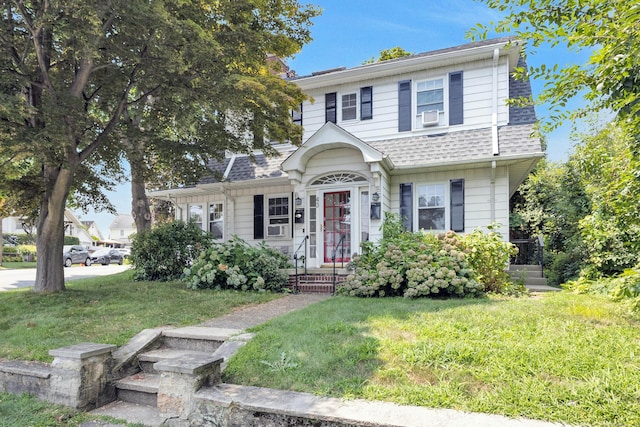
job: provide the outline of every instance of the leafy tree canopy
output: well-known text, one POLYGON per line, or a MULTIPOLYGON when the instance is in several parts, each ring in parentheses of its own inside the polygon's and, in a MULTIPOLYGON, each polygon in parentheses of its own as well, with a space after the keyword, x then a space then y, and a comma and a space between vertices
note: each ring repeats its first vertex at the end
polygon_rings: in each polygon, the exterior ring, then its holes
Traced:
POLYGON ((393 59, 400 58, 412 55, 411 53, 400 47, 396 45, 396 47, 381 50, 378 58, 373 57, 363 62, 363 65, 375 63, 393 59))
POLYGON ((539 96, 539 101, 551 105, 551 115, 546 127, 552 129, 568 119, 572 120, 589 112, 613 111, 636 138, 636 145, 640 145, 640 5, 637 1, 615 0, 588 0, 582 1, 562 0, 481 0, 489 6, 505 14, 501 20, 485 25, 479 24, 468 34, 473 38, 486 38, 489 28, 501 33, 510 33, 526 43, 525 50, 530 53, 542 45, 556 46, 562 44, 573 52, 586 51, 591 53, 587 63, 581 64, 548 67, 544 64, 524 70, 519 70, 521 74, 528 70, 529 77, 546 81, 545 88, 539 96), (564 112, 567 100, 582 93, 591 104, 576 111, 564 112))
POLYGON ((319 11, 311 5, 302 6, 295 0, 268 1, 258 0, 147 1, 143 0, 13 0, 0 3, 0 159, 11 159, 12 180, 0 180, 0 189, 20 194, 21 202, 37 211, 38 257, 35 291, 51 291, 65 288, 61 260, 64 207, 70 193, 85 195, 79 203, 109 203, 101 195, 101 186, 121 178, 121 155, 132 146, 129 142, 140 139, 145 144, 132 147, 148 159, 163 159, 168 152, 173 153, 171 168, 188 169, 189 160, 201 164, 215 151, 265 145, 265 141, 293 139, 301 132, 289 120, 289 112, 305 98, 298 88, 286 82, 269 69, 266 60, 268 53, 284 58, 297 52, 310 38, 308 27, 319 11), (247 134, 255 137, 247 142, 247 134))

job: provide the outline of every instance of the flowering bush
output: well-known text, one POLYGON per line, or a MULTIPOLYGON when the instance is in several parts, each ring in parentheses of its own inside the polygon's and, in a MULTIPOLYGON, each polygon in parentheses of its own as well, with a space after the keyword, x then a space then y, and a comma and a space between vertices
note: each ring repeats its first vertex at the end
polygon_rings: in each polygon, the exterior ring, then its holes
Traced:
POLYGON ((476 279, 476 274, 469 264, 466 253, 462 250, 460 240, 453 231, 436 236, 430 233, 410 233, 397 226, 399 219, 394 215, 386 215, 383 227, 383 238, 377 247, 370 243, 363 244, 363 255, 354 257, 352 261, 355 272, 347 278, 339 290, 340 293, 355 296, 403 296, 409 298, 428 296, 455 296, 478 295, 482 293, 483 287, 476 279))
POLYGON ((211 288, 216 289, 261 290, 281 291, 287 284, 288 276, 284 269, 289 267, 287 257, 279 251, 268 246, 263 241, 258 247, 254 247, 237 237, 225 243, 216 243, 202 252, 190 268, 184 268, 184 278, 189 288, 196 289, 211 288))

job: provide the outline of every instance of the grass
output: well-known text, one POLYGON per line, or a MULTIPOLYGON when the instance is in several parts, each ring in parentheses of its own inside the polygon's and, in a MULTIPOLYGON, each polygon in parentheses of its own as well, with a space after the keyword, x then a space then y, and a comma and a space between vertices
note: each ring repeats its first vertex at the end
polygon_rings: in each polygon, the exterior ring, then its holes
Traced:
MULTIPOLYGON (((15 395, 7 393, 0 393, 0 427, 11 427, 20 426, 39 427, 60 426, 73 427, 78 426, 85 422, 95 420, 101 420, 111 422, 120 422, 110 417, 99 417, 75 411, 69 408, 40 401, 33 397, 25 394, 21 395, 15 395)), ((128 424, 133 426, 136 424, 128 424)))
POLYGON ((114 275, 66 282, 67 291, 39 296, 28 289, 0 292, 0 358, 45 361, 51 361, 49 350, 83 342, 89 342, 122 345, 143 329, 167 325, 180 326, 196 324, 228 313, 235 307, 263 302, 277 298, 281 295, 266 293, 245 293, 233 291, 194 291, 186 289, 185 284, 178 282, 134 282, 131 271, 114 275))
POLYGON ((558 292, 540 298, 453 300, 360 299, 336 297, 254 328, 257 336, 232 359, 224 375, 226 382, 308 392, 344 398, 360 398, 389 401, 404 404, 482 412, 583 425, 606 426, 640 425, 640 324, 622 315, 621 306, 599 297, 558 292))
POLYGON ((18 269, 35 268, 36 266, 36 262, 2 262, 0 269, 18 269))

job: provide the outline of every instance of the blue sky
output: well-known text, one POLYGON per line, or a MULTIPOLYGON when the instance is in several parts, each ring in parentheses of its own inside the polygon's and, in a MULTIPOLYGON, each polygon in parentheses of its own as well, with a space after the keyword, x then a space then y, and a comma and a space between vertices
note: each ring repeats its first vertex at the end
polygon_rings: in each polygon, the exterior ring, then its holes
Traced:
MULTIPOLYGON (((314 19, 311 29, 313 41, 304 47, 300 53, 287 62, 300 76, 316 71, 343 66, 350 67, 361 65, 363 61, 378 55, 381 50, 399 46, 412 53, 419 53, 458 45, 470 42, 465 37, 466 32, 478 23, 488 24, 499 19, 500 15, 480 2, 472 0, 450 0, 439 2, 432 0, 399 0, 393 1, 371 0, 300 0, 300 3, 312 3, 324 9, 322 15, 314 19)), ((565 161, 571 150, 570 126, 566 125, 548 136, 548 158, 553 161, 565 161)), ((529 65, 551 64, 559 63, 562 67, 567 62, 584 61, 584 57, 575 56, 560 48, 550 49, 540 49, 528 58, 529 65)), ((131 212, 131 193, 129 183, 117 187, 116 191, 107 194, 118 212, 127 213, 131 212)), ((81 219, 96 220, 105 238, 108 238, 108 228, 115 216, 105 213, 80 214, 81 219)), ((533 81, 532 86, 535 95, 541 91, 544 82, 533 81)), ((537 107, 538 117, 546 114, 544 107, 537 107)))

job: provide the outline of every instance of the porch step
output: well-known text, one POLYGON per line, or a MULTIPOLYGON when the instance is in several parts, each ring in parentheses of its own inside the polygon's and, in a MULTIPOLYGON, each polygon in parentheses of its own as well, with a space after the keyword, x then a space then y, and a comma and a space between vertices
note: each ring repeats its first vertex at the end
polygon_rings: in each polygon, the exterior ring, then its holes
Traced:
POLYGON ((347 271, 343 270, 340 274, 337 271, 335 278, 332 272, 328 272, 324 268, 320 272, 312 273, 308 271, 307 274, 299 274, 296 282, 296 275, 289 275, 289 287, 292 291, 296 291, 296 283, 297 285, 297 290, 302 293, 331 294, 334 290, 334 279, 336 290, 347 277, 347 271))
POLYGON ((117 399, 121 401, 126 402, 153 407, 157 407, 157 396, 159 387, 160 377, 158 374, 152 374, 142 372, 126 377, 115 382, 116 392, 117 399))
POLYGON ((536 292, 540 292, 559 291, 559 288, 548 286, 546 278, 543 277, 543 272, 541 266, 537 265, 510 265, 508 271, 513 280, 524 280, 525 287, 531 291, 536 292))
MULTIPOLYGON (((159 415, 158 409, 154 407, 127 402, 117 400, 106 405, 91 411, 91 415, 106 416, 126 421, 128 423, 146 426, 147 427, 158 427, 164 424, 166 420, 159 415)), ((97 425, 88 423, 82 423, 80 427, 91 426, 97 425)), ((119 424, 110 424, 114 426, 119 424)))

